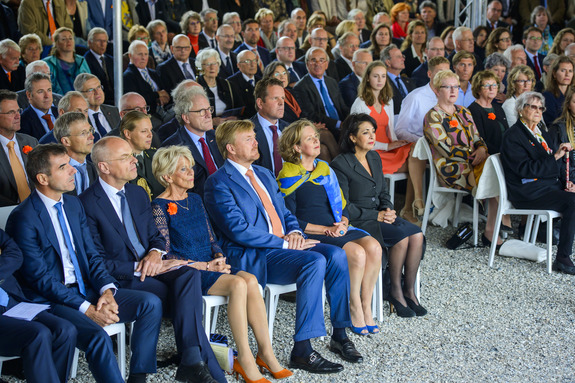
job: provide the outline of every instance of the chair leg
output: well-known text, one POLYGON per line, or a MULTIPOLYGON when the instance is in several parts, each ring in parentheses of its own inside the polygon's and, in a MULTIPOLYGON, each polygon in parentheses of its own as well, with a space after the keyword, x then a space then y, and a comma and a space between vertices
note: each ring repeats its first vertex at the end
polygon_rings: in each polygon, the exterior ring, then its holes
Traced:
POLYGON ((541 216, 537 216, 535 219, 534 228, 532 232, 531 233, 531 243, 534 244, 535 244, 541 220, 541 216))
POLYGON ((422 224, 421 229, 423 234, 425 235, 430 213, 432 203, 432 199, 433 189, 432 185, 430 184, 425 204, 425 208, 424 215, 422 219, 422 224))
POLYGON ((72 379, 76 378, 77 374, 78 365, 79 353, 79 349, 77 348, 75 348, 72 365, 71 368, 70 374, 70 378, 72 379))
POLYGON ((459 215, 460 207, 462 202, 463 194, 457 193, 456 196, 456 201, 453 216, 453 220, 452 222, 453 226, 457 228, 459 223, 459 215))
POLYGON ((416 297, 418 300, 419 302, 420 298, 420 272, 421 266, 420 266, 417 271, 415 283, 414 290, 416 297))
POLYGON ((126 336, 125 327, 124 325, 124 330, 117 334, 118 342, 117 340, 118 350, 118 362, 120 371, 123 379, 125 380, 126 378, 126 336))
POLYGON ((395 193, 395 182, 392 180, 388 180, 389 182, 389 188, 390 198, 393 205, 395 205, 395 201, 394 197, 395 193))
POLYGON ((553 224, 553 220, 549 214, 547 217, 547 270, 550 275, 552 272, 552 248, 553 242, 552 244, 553 224))
POLYGON ((209 339, 210 335, 211 314, 211 307, 208 307, 205 301, 203 303, 203 309, 204 313, 203 318, 203 322, 204 330, 208 339, 209 339))
MULTIPOLYGON (((217 307, 214 307, 214 311, 211 322, 210 329, 210 333, 214 333, 216 332, 216 328, 219 311, 219 306, 215 306, 217 307)), ((209 335, 208 338, 209 340, 209 335)))
POLYGON ((473 226, 474 242, 474 246, 477 247, 478 243, 478 219, 479 214, 478 209, 478 202, 474 197, 473 202, 473 226))
POLYGON ((503 215, 499 208, 498 210, 495 223, 494 230, 491 240, 491 243, 489 257, 489 261, 488 263, 489 267, 493 267, 494 260, 496 248, 503 215))

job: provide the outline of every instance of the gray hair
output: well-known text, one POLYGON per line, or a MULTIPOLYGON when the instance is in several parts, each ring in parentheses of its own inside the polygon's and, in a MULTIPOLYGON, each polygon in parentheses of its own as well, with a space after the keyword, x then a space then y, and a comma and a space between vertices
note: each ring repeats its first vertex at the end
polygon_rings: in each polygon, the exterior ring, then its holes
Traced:
POLYGON ((81 92, 77 91, 69 91, 61 98, 58 104, 58 109, 59 109, 63 110, 65 114, 66 113, 70 111, 71 104, 71 100, 74 98, 78 97, 84 99, 87 103, 87 101, 81 92))
POLYGON ((507 70, 509 69, 511 65, 511 61, 502 54, 497 52, 494 52, 486 58, 485 63, 485 68, 487 69, 492 68, 496 66, 504 66, 507 70))
POLYGON ((165 22, 163 20, 159 19, 156 19, 151 21, 147 24, 146 29, 147 29, 151 39, 153 39, 153 37, 154 29, 158 27, 159 26, 163 26, 166 30, 167 32, 167 26, 165 22))
POLYGON ((35 72, 25 79, 25 89, 26 91, 31 93, 33 89, 33 84, 39 81, 44 80, 48 80, 50 83, 51 81, 50 75, 40 72, 35 72))
POLYGON ((74 81, 74 89, 77 91, 83 91, 84 86, 86 82, 92 79, 98 79, 98 81, 100 81, 97 76, 94 75, 90 73, 81 73, 76 76, 76 77, 74 81))
MULTIPOLYGON (((291 19, 295 18, 295 14, 299 11, 301 11, 305 13, 305 11, 301 8, 297 7, 299 8, 294 8, 291 13, 290 16, 291 19)), ((306 17, 307 19, 307 14, 306 17)))
POLYGON ((202 26, 202 18, 197 12, 193 11, 187 11, 182 17, 180 22, 179 24, 183 34, 184 33, 187 34, 188 32, 187 30, 189 26, 190 20, 190 19, 194 19, 198 21, 202 26))
POLYGON ((530 17, 530 21, 532 25, 535 25, 535 19, 537 15, 541 12, 545 12, 547 14, 548 20, 548 25, 551 24, 552 19, 551 14, 548 9, 547 9, 543 6, 540 5, 535 7, 531 13, 530 17))
POLYGON ((435 11, 437 11, 437 7, 436 4, 431 1, 427 0, 421 3, 419 7, 419 10, 420 14, 422 12, 424 8, 431 8, 435 11))
POLYGON ((347 44, 347 40, 352 37, 354 37, 358 38, 358 36, 354 33, 350 31, 349 32, 345 32, 338 40, 338 43, 340 47, 347 44))
POLYGON ((355 8, 348 12, 347 19, 353 21, 356 15, 357 15, 360 13, 364 15, 365 18, 365 14, 361 9, 355 8))
POLYGON ((171 176, 176 172, 179 159, 184 158, 190 162, 190 166, 194 166, 195 163, 190 150, 187 146, 177 146, 175 145, 161 148, 157 150, 153 157, 152 164, 152 171, 154 176, 162 186, 167 187, 170 185, 165 181, 164 176, 171 176))
POLYGON ((236 12, 228 12, 224 14, 222 18, 222 24, 229 24, 229 23, 233 17, 237 17, 241 19, 239 14, 236 12))
POLYGON ((205 9, 200 12, 200 16, 202 17, 202 21, 206 22, 205 21, 205 18, 208 13, 215 13, 217 16, 218 12, 218 11, 212 8, 208 8, 206 9, 205 9))
POLYGON ((216 35, 218 36, 222 36, 223 33, 223 29, 228 28, 232 28, 233 31, 233 27, 229 24, 223 23, 225 24, 220 25, 217 30, 216 35))
POLYGON ((8 53, 9 49, 13 49, 17 51, 19 53, 21 53, 21 49, 19 45, 17 43, 10 39, 5 39, 1 41, 0 42, 0 56, 4 56, 8 53))
POLYGON ((290 24, 297 28, 292 20, 288 19, 286 19, 280 23, 278 27, 278 36, 282 36, 285 29, 287 25, 291 25, 290 24))
POLYGON ((516 44, 509 47, 505 50, 503 54, 505 58, 507 58, 511 63, 512 59, 512 52, 517 51, 523 51, 524 49, 523 45, 519 44, 516 44))
POLYGON ((369 49, 365 48, 362 48, 355 51, 352 58, 352 62, 356 62, 358 60, 358 56, 363 53, 366 53, 371 54, 371 52, 369 49))
POLYGON ((452 36, 453 41, 455 42, 456 40, 458 41, 462 40, 463 36, 463 33, 467 31, 472 32, 472 31, 469 27, 461 26, 457 28, 456 28, 453 33, 452 36))
POLYGON ((175 115, 180 125, 184 125, 184 122, 181 116, 188 113, 192 109, 194 104, 193 99, 200 96, 208 99, 204 90, 202 87, 192 86, 182 90, 174 101, 175 101, 174 109, 175 115))
MULTIPOLYGON (((175 103, 180 98, 182 93, 189 88, 193 86, 203 90, 203 87, 199 86, 200 85, 196 82, 192 80, 188 79, 181 81, 173 90, 172 89, 171 96, 175 103)), ((207 94, 206 97, 207 99, 207 94)))
POLYGON ((25 75, 26 73, 26 78, 30 76, 32 73, 39 72, 44 73, 46 72, 39 71, 38 68, 43 67, 41 68, 47 69, 47 74, 51 73, 49 65, 45 61, 41 60, 36 60, 26 66, 26 70, 25 75))
POLYGON ((70 125, 76 122, 80 121, 85 122, 87 120, 84 114, 80 112, 67 112, 58 117, 54 125, 53 132, 55 138, 58 143, 60 143, 62 138, 70 135, 70 125))
POLYGON ((400 49, 394 44, 390 44, 381 51, 380 56, 380 60, 385 64, 387 63, 385 62, 391 59, 391 55, 390 52, 394 49, 400 49))
POLYGON ((96 27, 94 28, 92 28, 89 32, 87 38, 88 41, 92 42, 96 34, 105 34, 107 39, 109 37, 107 32, 104 28, 96 27))
POLYGON ((130 43, 128 50, 129 55, 133 55, 135 53, 136 47, 141 46, 145 47, 147 51, 148 47, 145 42, 144 42, 140 40, 135 40, 130 43))
POLYGON ((553 53, 549 53, 544 59, 542 63, 543 66, 551 66, 554 61, 560 56, 558 55, 553 53))
POLYGON ((35 43, 42 49, 42 42, 40 38, 37 34, 33 33, 29 33, 31 34, 26 34, 24 35, 20 38, 18 43, 22 51, 24 51, 30 44, 35 43))
POLYGON ((219 52, 214 49, 210 48, 204 48, 198 52, 195 62, 196 67, 198 70, 202 70, 202 61, 203 61, 210 58, 216 58, 217 62, 221 65, 221 58, 219 52))
POLYGON ((528 91, 523 93, 516 99, 515 110, 518 116, 525 107, 526 105, 527 104, 534 99, 536 99, 540 100, 542 106, 544 107, 545 105, 545 99, 543 95, 541 93, 532 91, 528 91))
POLYGON ((330 60, 326 50, 320 47, 310 47, 306 53, 305 56, 305 63, 307 64, 310 59, 310 58, 313 53, 314 52, 319 50, 319 51, 323 52, 328 63, 329 63, 330 60))

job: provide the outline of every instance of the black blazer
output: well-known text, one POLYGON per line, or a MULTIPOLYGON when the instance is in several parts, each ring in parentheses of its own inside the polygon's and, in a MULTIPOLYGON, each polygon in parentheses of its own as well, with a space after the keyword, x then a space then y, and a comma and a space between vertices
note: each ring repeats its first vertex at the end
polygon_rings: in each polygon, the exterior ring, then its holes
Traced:
POLYGON ((0 89, 7 89, 11 91, 16 92, 24 89, 25 75, 25 68, 19 64, 17 70, 11 72, 11 81, 9 81, 6 73, 2 67, 0 67, 0 89))
POLYGON ((160 184, 158 180, 154 176, 152 170, 152 162, 154 154, 157 150, 153 148, 142 151, 143 159, 143 168, 138 162, 137 167, 137 177, 129 183, 133 184, 141 186, 142 178, 149 188, 149 192, 151 193, 151 200, 155 199, 159 195, 165 190, 165 187, 160 184))
MULTIPOLYGON (((165 61, 157 66, 156 71, 158 76, 162 81, 162 85, 164 90, 171 94, 172 90, 181 82, 185 79, 184 75, 176 59, 172 56, 171 58, 165 61)), ((189 58, 188 61, 190 68, 195 78, 196 75, 195 70, 195 63, 193 59, 189 58)))
POLYGON ((295 83, 308 73, 307 67, 306 67, 305 63, 297 61, 293 61, 295 62, 292 62, 292 67, 293 69, 299 77, 299 79, 294 78, 292 77, 295 77, 290 75, 289 84, 295 83))
MULTIPOLYGON (((528 202, 542 197, 551 191, 562 190, 562 186, 560 181, 561 161, 556 161, 553 155, 548 153, 522 122, 518 121, 504 133, 501 148, 500 156, 505 176, 509 200, 518 207, 528 202)), ((550 145, 553 141, 551 135, 540 125, 543 137, 550 145)))
MULTIPOLYGON (((0 206, 10 206, 18 204, 18 196, 16 183, 9 160, 3 148, 0 146, 0 206)), ((16 133, 16 139, 18 143, 25 168, 27 163, 28 156, 22 152, 24 146, 28 145, 29 146, 34 147, 38 145, 38 140, 35 138, 25 134, 20 133, 16 133)), ((34 187, 33 182, 29 180, 27 181, 32 191, 34 187)))
MULTIPOLYGON (((526 55, 527 57, 527 64, 533 71, 538 82, 541 78, 542 77, 538 75, 536 70, 535 69, 535 65, 531 57, 532 56, 526 55)), ((541 72, 542 74, 543 72, 543 60, 545 59, 546 55, 541 54, 537 52, 537 59, 539 68, 541 72)))
MULTIPOLYGON (((254 123, 256 136, 256 140, 258 141, 258 150, 260 154, 259 159, 254 162, 257 166, 258 165, 262 166, 268 169, 273 173, 273 160, 270 154, 270 150, 263 128, 259 122, 258 116, 257 114, 249 119, 254 123)), ((290 124, 280 119, 278 122, 278 129, 282 132, 290 124)), ((279 142, 278 144, 278 151, 279 149, 279 142)))
MULTIPOLYGON (((388 80, 392 87, 393 91, 394 113, 396 115, 398 115, 400 111, 403 98, 397 87, 395 83, 395 81, 391 81, 391 80, 388 76, 388 80)), ((410 80, 405 77, 402 76, 401 78, 402 82, 406 85, 407 90, 409 94, 414 88, 415 90, 415 86, 410 80)))
MULTIPOLYGON (((166 0, 158 0, 155 5, 156 12, 155 19, 159 19, 164 21, 167 26, 168 32, 175 33, 181 33, 181 28, 178 22, 173 20, 169 17, 164 1, 166 0)), ((136 11, 138 15, 139 24, 145 26, 152 20, 148 6, 146 0, 136 0, 136 11)))
POLYGON ((104 71, 101 64, 94 55, 90 49, 84 56, 85 59, 88 64, 90 71, 93 75, 97 76, 101 83, 104 87, 105 99, 104 103, 111 105, 115 105, 114 98, 114 68, 113 57, 107 54, 104 54, 104 59, 108 76, 104 71))
POLYGON ((339 88, 344 101, 350 109, 357 97, 358 88, 360 81, 356 74, 352 72, 341 80, 339 83, 339 88))
MULTIPOLYGON (((339 82, 342 79, 339 77, 339 73, 336 65, 334 60, 330 60, 328 64, 328 67, 325 73, 328 76, 334 79, 339 82)), ((305 66, 305 56, 303 56, 296 60, 296 62, 298 62, 303 63, 305 66)), ((307 73, 307 66, 306 68, 306 75, 307 73)))
MULTIPOLYGON (((157 129, 157 135, 159 139, 160 143, 162 143, 168 138, 176 132, 180 127, 180 125, 176 117, 174 117, 169 121, 162 125, 157 129)), ((161 146, 161 144, 157 146, 161 146)))
POLYGON ((343 79, 351 73, 352 73, 352 69, 342 57, 338 57, 334 62, 337 69, 339 79, 343 79))
POLYGON ((21 36, 16 20, 14 13, 11 9, 2 3, 0 6, 0 41, 8 38, 13 40, 13 41, 17 42, 21 36))
MULTIPOLYGON (((216 77, 217 90, 219 98, 226 104, 225 110, 232 109, 239 106, 239 99, 234 96, 232 86, 227 80, 222 78, 216 77)), ((216 107, 215 102, 215 96, 211 90, 208 86, 202 74, 197 79, 197 81, 204 89, 209 100, 211 106, 214 107, 214 117, 216 114, 220 114, 224 111, 219 110, 215 110, 216 107)))
MULTIPOLYGON (((159 95, 144 79, 135 65, 130 63, 123 74, 124 86, 124 93, 131 92, 135 92, 141 95, 145 99, 147 104, 150 108, 150 113, 153 114, 157 111, 159 95)), ((155 82, 159 89, 163 89, 163 85, 156 71, 148 68, 148 72, 151 79, 155 82)))
POLYGON ((405 58, 405 69, 401 72, 407 76, 407 77, 411 78, 413 72, 421 63, 418 58, 414 56, 412 51, 411 46, 402 51, 402 52, 405 58))
MULTIPOLYGON (((254 90, 255 84, 253 86, 243 78, 242 72, 238 71, 232 76, 227 78, 227 80, 231 86, 233 91, 234 100, 236 100, 237 107, 244 106, 245 108, 242 117, 247 118, 251 117, 256 113, 255 104, 254 90)), ((261 78, 257 73, 254 77, 254 83, 257 83, 261 78)))
MULTIPOLYGON (((241 0, 241 6, 238 6, 235 1, 225 0, 208 0, 209 2, 213 1, 218 3, 216 7, 212 7, 215 9, 219 9, 221 16, 228 12, 237 12, 239 15, 241 20, 245 20, 251 18, 255 15, 254 4, 253 0, 241 0)), ((200 5, 200 10, 201 8, 202 0, 196 0, 200 5)))
POLYGON ((355 156, 355 154, 350 152, 341 154, 332 161, 330 165, 336 173, 339 183, 341 189, 347 202, 347 207, 350 223, 354 226, 365 230, 378 240, 385 249, 381 227, 377 219, 379 211, 394 208, 388 192, 387 183, 383 176, 381 159, 375 150, 367 153, 367 160, 371 170, 372 175, 362 166, 355 156))
MULTIPOLYGON (((33 110, 31 104, 22 112, 21 117, 21 125, 20 132, 32 136, 38 140, 42 138, 47 132, 35 111, 33 110)), ((58 109, 54 106, 52 106, 51 111, 55 118, 58 118, 58 109)))
MULTIPOLYGON (((237 55, 234 51, 230 51, 229 55, 231 63, 232 68, 232 72, 230 72, 227 68, 223 59, 222 58, 222 63, 220 67, 220 70, 218 74, 218 77, 226 79, 231 76, 237 72, 238 72, 237 61, 237 55)), ((220 58, 221 60, 221 55, 220 58)))
MULTIPOLYGON (((307 118, 314 122, 320 122, 325 124, 337 140, 339 137, 339 132, 336 126, 338 121, 327 116, 321 95, 318 90, 309 74, 306 74, 294 87, 294 96, 298 101, 302 110, 301 118, 307 118)), ((349 108, 345 103, 340 93, 337 81, 328 76, 324 76, 324 81, 332 101, 338 113, 341 122, 349 115, 349 108)))
MULTIPOLYGON (((88 176, 89 182, 89 186, 91 186, 97 179, 98 181, 98 175, 96 165, 90 161, 86 160, 86 168, 88 176)), ((78 195, 76 187, 75 189, 71 191, 66 193, 67 194, 71 195, 78 196, 78 195)))
MULTIPOLYGON (((205 161, 187 132, 185 127, 182 126, 162 144, 162 147, 173 145, 184 145, 189 148, 193 156, 195 163, 194 168, 194 186, 193 191, 198 194, 203 198, 204 192, 204 185, 209 174, 205 161)), ((215 138, 215 130, 210 130, 206 132, 205 139, 211 154, 217 167, 219 168, 223 166, 224 160, 220 152, 219 152, 215 138)))
POLYGON ((496 118, 495 120, 490 120, 488 117, 488 112, 475 101, 468 108, 472 115, 475 124, 480 135, 486 143, 489 154, 495 154, 500 152, 503 133, 502 133, 498 122, 502 123, 505 131, 509 128, 505 113, 503 110, 501 105, 494 102, 492 104, 496 118))
MULTIPOLYGON (((570 142, 567 134, 565 121, 561 120, 550 127, 549 132, 551 140, 550 146, 554 149, 558 148, 561 143, 565 143, 570 142)), ((569 177, 572 182, 575 181, 575 150, 569 151, 570 161, 570 168, 569 177)), ((561 164, 561 168, 560 173, 562 182, 565 183, 566 169, 566 161, 564 158, 559 161, 561 164)))
MULTIPOLYGON (((259 46, 257 46, 257 50, 263 65, 265 67, 272 61, 269 52, 266 48, 259 46)), ((245 50, 250 50, 250 48, 246 43, 242 43, 239 47, 233 51, 237 54, 245 50)))
POLYGON ((423 63, 422 63, 412 72, 411 79, 415 84, 416 87, 420 87, 428 84, 430 80, 427 73, 428 71, 428 62, 427 60, 423 63))

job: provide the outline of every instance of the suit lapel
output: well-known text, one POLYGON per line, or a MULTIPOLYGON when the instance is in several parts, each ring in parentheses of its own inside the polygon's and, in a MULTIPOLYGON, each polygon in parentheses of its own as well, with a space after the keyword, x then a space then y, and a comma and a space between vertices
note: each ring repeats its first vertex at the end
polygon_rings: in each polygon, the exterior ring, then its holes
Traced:
MULTIPOLYGON (((72 236, 74 241, 76 257, 79 263, 83 277, 83 279, 87 279, 89 276, 89 267, 87 259, 85 254, 84 245, 82 234, 80 230, 81 224, 80 226, 79 212, 71 207, 70 203, 64 203, 63 207, 71 230, 72 232, 72 236)), ((62 198, 66 198, 63 195, 62 198)))
POLYGON ((274 183, 270 184, 269 179, 263 173, 263 171, 257 168, 254 168, 255 173, 266 188, 267 191, 270 196, 271 201, 274 206, 279 217, 285 230, 285 224, 283 214, 281 214, 282 210, 278 205, 276 200, 277 199, 273 197, 277 194, 274 192, 278 189, 278 185, 274 183))
POLYGON ((204 160, 202 155, 197 148, 194 142, 187 132, 185 127, 181 126, 179 133, 182 141, 191 151, 193 157, 197 165, 201 166, 203 168, 208 172, 207 166, 204 160))
POLYGON ((44 204, 41 200, 37 193, 32 193, 30 197, 32 204, 34 208, 38 214, 46 235, 51 244, 54 248, 58 254, 61 260, 62 255, 58 240, 56 234, 55 229, 53 225, 49 214, 44 204))
POLYGON ((246 191, 247 193, 252 199, 261 213, 265 216, 265 209, 259 197, 253 188, 249 185, 247 180, 236 170, 234 166, 226 162, 224 165, 225 169, 229 176, 232 181, 233 181, 246 191))
MULTIPOLYGON (((357 174, 363 177, 373 183, 375 183, 375 181, 374 177, 370 175, 363 165, 356 159, 355 155, 352 154, 353 158, 350 157, 351 161, 350 165, 353 167, 356 173, 357 174)), ((375 168, 375 164, 370 160, 369 156, 367 156, 367 160, 371 170, 373 174, 373 172, 375 168)))
POLYGON ((127 235, 125 228, 117 215, 115 210, 111 202, 101 186, 98 182, 95 186, 94 190, 94 194, 97 200, 97 204, 102 209, 100 210, 110 212, 107 214, 105 214, 106 218, 111 225, 118 233, 129 249, 132 249, 133 247, 127 235))
POLYGON ((6 155, 4 149, 0 150, 0 168, 2 168, 7 176, 7 178, 14 189, 17 190, 17 187, 15 179, 10 164, 9 159, 6 155))

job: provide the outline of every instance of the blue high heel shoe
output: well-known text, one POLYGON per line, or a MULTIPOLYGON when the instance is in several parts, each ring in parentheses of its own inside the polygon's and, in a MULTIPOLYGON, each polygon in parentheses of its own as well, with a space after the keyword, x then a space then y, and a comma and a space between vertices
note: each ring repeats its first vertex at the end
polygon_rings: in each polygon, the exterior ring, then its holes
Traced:
POLYGON ((368 330, 370 334, 378 334, 380 331, 378 325, 371 326, 367 325, 366 327, 368 330))
POLYGON ((352 332, 358 335, 365 336, 369 335, 369 333, 368 326, 360 327, 356 327, 352 325, 350 328, 352 332), (367 331, 366 330, 368 331, 364 333, 363 331, 367 331))

